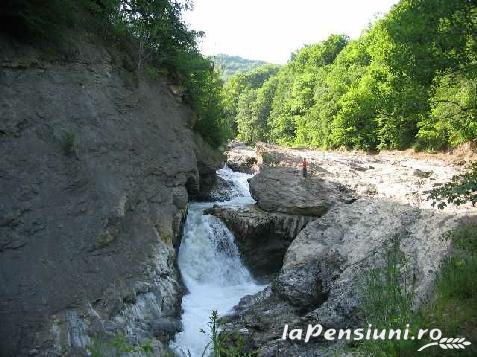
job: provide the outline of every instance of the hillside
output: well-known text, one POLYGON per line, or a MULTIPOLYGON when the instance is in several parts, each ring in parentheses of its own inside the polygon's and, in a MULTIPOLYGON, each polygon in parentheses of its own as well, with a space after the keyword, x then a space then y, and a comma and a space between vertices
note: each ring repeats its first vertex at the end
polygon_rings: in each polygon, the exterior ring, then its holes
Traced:
POLYGON ((261 141, 289 146, 302 146, 326 149, 401 150, 413 147, 418 150, 447 150, 468 142, 477 142, 477 43, 475 35, 477 28, 477 9, 473 1, 401 0, 382 18, 377 20, 355 40, 341 34, 333 34, 321 42, 307 45, 293 53, 289 62, 257 88, 254 82, 247 82, 243 74, 226 82, 223 96, 234 98, 226 102, 227 118, 237 130, 238 139, 250 143, 261 141))
POLYGON ((218 55, 212 56, 212 60, 218 65, 221 71, 221 77, 225 80, 236 74, 249 71, 260 66, 267 64, 267 62, 258 60, 252 60, 243 58, 239 56, 232 56, 224 54, 216 54, 218 55))

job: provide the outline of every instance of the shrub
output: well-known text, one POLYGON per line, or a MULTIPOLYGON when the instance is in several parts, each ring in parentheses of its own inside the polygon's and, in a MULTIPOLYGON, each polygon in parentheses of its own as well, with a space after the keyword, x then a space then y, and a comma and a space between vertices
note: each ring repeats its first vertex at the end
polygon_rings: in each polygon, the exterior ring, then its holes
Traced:
MULTIPOLYGON (((386 253, 386 263, 384 268, 372 270, 365 278, 364 289, 362 293, 362 312, 366 323, 371 324, 378 329, 383 329, 398 328, 403 329, 410 323, 410 331, 417 329, 418 321, 412 309, 412 304, 414 296, 413 289, 413 282, 408 279, 405 273, 405 258, 399 247, 400 241, 400 237, 396 235, 391 241, 386 253)), ((400 356, 402 350, 412 350, 415 344, 413 341, 399 340, 371 340, 367 341, 363 341, 357 349, 373 356, 400 356)))

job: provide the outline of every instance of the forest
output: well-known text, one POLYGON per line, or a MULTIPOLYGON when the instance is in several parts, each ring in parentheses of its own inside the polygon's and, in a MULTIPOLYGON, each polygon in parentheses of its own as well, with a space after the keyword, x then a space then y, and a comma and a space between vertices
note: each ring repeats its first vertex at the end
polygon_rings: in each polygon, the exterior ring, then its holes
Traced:
POLYGON ((222 101, 226 119, 239 139, 248 143, 263 141, 289 146, 302 146, 329 149, 338 148, 372 150, 389 149, 444 150, 477 140, 477 13, 475 0, 401 0, 387 15, 371 24, 357 40, 350 40, 346 35, 332 35, 322 42, 305 46, 292 54, 287 64, 281 67, 266 65, 248 72, 234 75, 224 85, 222 101))
POLYGON ((203 33, 188 29, 182 18, 183 12, 192 9, 193 3, 189 1, 155 0, 97 0, 65 1, 9 0, 0 5, 0 28, 26 41, 35 42, 46 39, 64 44, 63 29, 92 28, 110 44, 129 48, 135 62, 134 72, 156 79, 164 77, 183 85, 185 101, 192 106, 198 117, 193 127, 213 146, 218 147, 234 137, 249 144, 262 141, 289 146, 331 149, 339 148, 369 150, 393 149, 446 150, 477 139, 477 13, 475 0, 402 0, 386 15, 369 26, 358 39, 351 40, 345 35, 336 34, 319 43, 307 45, 291 54, 289 62, 282 66, 261 63, 228 56, 205 57, 198 49, 198 41, 203 33))
POLYGON ((239 56, 233 56, 225 54, 217 54, 212 57, 214 63, 218 68, 218 69, 221 74, 222 79, 226 80, 235 74, 250 71, 258 67, 266 64, 266 61, 254 60, 246 59, 239 56))

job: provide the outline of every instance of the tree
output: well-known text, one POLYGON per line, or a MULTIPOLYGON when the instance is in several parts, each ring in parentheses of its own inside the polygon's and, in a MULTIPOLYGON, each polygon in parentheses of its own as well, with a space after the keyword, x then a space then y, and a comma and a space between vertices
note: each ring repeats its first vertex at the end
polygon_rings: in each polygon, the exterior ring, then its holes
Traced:
POLYGON ((293 54, 289 62, 267 80, 251 83, 246 73, 230 81, 232 90, 226 92, 230 122, 236 122, 240 95, 252 88, 258 91, 254 101, 247 96, 250 110, 241 110, 239 133, 247 133, 248 140, 266 140, 284 145, 302 145, 326 148, 344 147, 368 150, 381 149, 405 149, 415 145, 425 149, 442 149, 455 146, 467 141, 477 141, 476 116, 477 38, 477 14, 475 0, 401 0, 387 15, 373 24, 355 41, 349 41, 346 36, 334 35, 319 43, 305 46, 293 54), (253 136, 248 135, 251 130, 245 125, 253 125, 261 134, 253 136), (270 86, 267 90, 267 100, 263 101, 260 93, 265 86, 270 86), (263 132, 265 120, 267 130, 263 132))
POLYGON ((434 149, 441 149, 449 147, 454 147, 463 143, 477 140, 477 71, 470 69, 441 75, 435 78, 432 90, 433 94, 430 99, 431 107, 431 112, 420 121, 418 136, 424 146, 434 149))

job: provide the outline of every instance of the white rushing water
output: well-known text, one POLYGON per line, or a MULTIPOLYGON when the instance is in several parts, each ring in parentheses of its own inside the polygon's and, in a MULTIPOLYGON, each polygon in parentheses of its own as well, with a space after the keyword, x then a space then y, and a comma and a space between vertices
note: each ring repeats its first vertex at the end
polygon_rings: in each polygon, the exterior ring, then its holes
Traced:
POLYGON ((228 167, 217 171, 219 176, 228 181, 233 182, 232 197, 229 201, 221 202, 190 203, 182 241, 179 251, 178 264, 188 291, 182 302, 183 313, 182 320, 184 330, 176 335, 175 341, 171 344, 174 350, 184 356, 201 357, 208 342, 208 336, 200 332, 201 329, 208 331, 207 324, 212 310, 217 310, 220 315, 228 312, 243 296, 256 293, 263 288, 254 281, 246 267, 242 264, 233 235, 223 223, 216 217, 203 214, 204 209, 211 207, 215 204, 230 206, 242 206, 254 202, 249 193, 247 180, 251 175, 233 172, 228 167))

